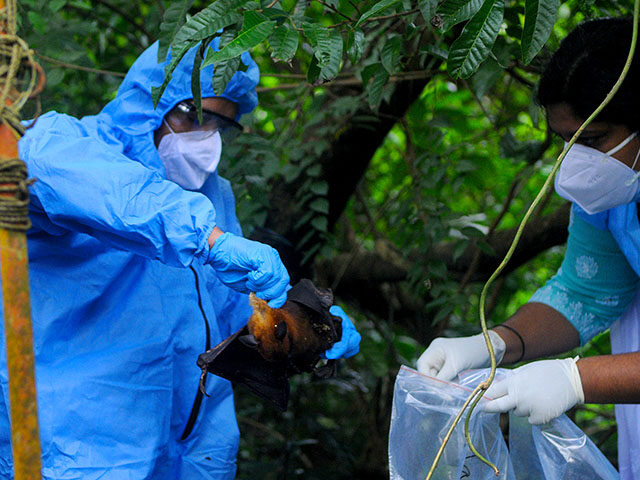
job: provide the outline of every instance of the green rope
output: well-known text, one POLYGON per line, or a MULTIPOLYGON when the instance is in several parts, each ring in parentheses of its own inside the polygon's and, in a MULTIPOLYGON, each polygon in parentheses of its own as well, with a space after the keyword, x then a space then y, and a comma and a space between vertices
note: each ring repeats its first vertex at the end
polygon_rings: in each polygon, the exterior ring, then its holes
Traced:
MULTIPOLYGON (((32 95, 36 87, 37 72, 33 52, 17 34, 17 9, 16 0, 7 0, 4 8, 0 13, 0 21, 5 27, 7 33, 0 35, 0 121, 18 137, 24 134, 25 128, 21 121, 20 111, 32 95)), ((31 225, 28 216, 29 193, 27 187, 33 182, 27 179, 27 168, 23 161, 18 158, 0 160, 0 228, 17 231, 27 231, 31 225)))
POLYGON ((482 290, 480 298, 480 321, 484 338, 490 355, 491 367, 488 379, 480 384, 474 389, 454 420, 446 435, 426 478, 428 480, 432 477, 447 444, 464 411, 470 405, 465 422, 465 437, 471 451, 482 461, 493 469, 496 475, 500 474, 497 467, 479 453, 473 444, 469 431, 470 419, 475 407, 491 384, 495 376, 497 365, 494 351, 488 333, 485 314, 485 306, 487 293, 490 286, 503 270, 511 258, 518 244, 525 226, 535 210, 549 189, 555 175, 568 151, 575 143, 583 131, 604 108, 618 91, 630 68, 636 48, 638 33, 638 24, 640 4, 640 0, 635 0, 634 4, 633 27, 632 39, 628 56, 623 69, 617 81, 600 105, 596 109, 585 121, 575 133, 565 147, 555 162, 553 167, 542 187, 527 211, 520 224, 510 247, 503 260, 485 284, 482 290))

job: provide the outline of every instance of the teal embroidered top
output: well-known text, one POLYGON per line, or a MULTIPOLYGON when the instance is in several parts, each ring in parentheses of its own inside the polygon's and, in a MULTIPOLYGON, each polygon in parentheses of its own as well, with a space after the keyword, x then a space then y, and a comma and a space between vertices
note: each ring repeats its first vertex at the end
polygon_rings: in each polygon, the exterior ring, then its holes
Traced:
POLYGON ((632 268, 609 230, 597 228, 572 210, 569 228, 569 235, 565 257, 559 271, 531 297, 530 302, 538 302, 548 305, 564 315, 579 333, 582 346, 599 333, 605 330, 623 314, 632 301, 640 284, 640 279, 632 268))

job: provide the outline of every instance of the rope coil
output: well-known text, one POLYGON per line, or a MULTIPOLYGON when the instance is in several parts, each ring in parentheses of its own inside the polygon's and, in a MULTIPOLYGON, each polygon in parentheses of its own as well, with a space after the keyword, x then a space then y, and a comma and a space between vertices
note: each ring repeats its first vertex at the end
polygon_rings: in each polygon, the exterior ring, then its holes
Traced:
MULTIPOLYGON (((16 5, 15 0, 6 3, 6 7, 0 11, 0 22, 6 26, 6 33, 0 34, 0 122, 12 131, 18 138, 24 134, 26 127, 22 124, 20 111, 28 100, 43 91, 45 77, 42 68, 34 61, 34 53, 25 41, 16 34, 16 5)), ((28 187, 34 180, 27 180, 27 171, 26 164, 18 158, 0 158, 0 228, 17 231, 27 231, 31 225, 28 215, 29 194, 28 187)))
POLYGON ((0 161, 0 228, 16 231, 26 231, 32 226, 28 216, 29 195, 28 188, 34 181, 33 179, 27 179, 27 169, 25 163, 16 157, 15 159, 0 161))

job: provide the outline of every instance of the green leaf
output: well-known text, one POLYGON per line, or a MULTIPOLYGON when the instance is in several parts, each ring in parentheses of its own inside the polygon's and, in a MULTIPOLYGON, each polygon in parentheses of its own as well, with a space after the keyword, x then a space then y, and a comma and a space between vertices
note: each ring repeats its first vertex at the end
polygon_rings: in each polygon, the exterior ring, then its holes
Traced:
POLYGON ((68 0, 51 0, 48 4, 49 8, 55 13, 59 11, 62 7, 66 5, 67 1, 68 0))
POLYGON ((442 30, 446 32, 453 26, 470 18, 480 9, 483 4, 483 0, 445 0, 437 9, 437 13, 442 17, 443 23, 442 30))
POLYGON ((322 168, 320 164, 315 164, 306 170, 306 172, 307 176, 312 177, 319 177, 322 171, 322 168))
POLYGON ((368 89, 368 100, 369 104, 372 109, 376 109, 379 105, 381 101, 382 97, 382 93, 383 89, 387 82, 389 78, 389 74, 381 64, 378 64, 378 68, 373 77, 371 84, 368 89))
POLYGON ((314 51, 314 55, 317 60, 317 65, 320 70, 318 77, 322 80, 327 81, 333 79, 339 72, 343 49, 343 41, 340 32, 336 30, 331 30, 321 25, 317 24, 305 23, 303 27, 305 35, 309 40, 314 51))
MULTIPOLYGON (((227 84, 238 69, 241 59, 240 57, 235 57, 230 59, 217 62, 214 66, 214 73, 212 81, 213 90, 216 95, 221 95, 224 91, 227 84)), ((219 47, 223 47, 233 40, 237 32, 235 29, 226 30, 220 37, 219 47)))
POLYGON ((448 51, 444 49, 437 45, 428 44, 421 47, 420 50, 421 53, 428 53, 428 54, 441 59, 446 60, 448 56, 448 51))
POLYGON ((500 30, 504 12, 504 0, 487 0, 482 7, 467 24, 459 38, 455 40, 451 46, 447 63, 448 71, 453 78, 468 78, 488 56, 500 30))
POLYGON ((194 0, 178 0, 171 3, 166 10, 161 24, 159 29, 160 31, 158 39, 158 62, 163 62, 166 58, 168 51, 173 39, 178 31, 186 23, 186 15, 194 0))
POLYGON ((310 209, 317 212, 321 213, 328 214, 329 210, 329 202, 327 199, 323 198, 319 198, 315 200, 309 205, 310 209))
POLYGON ((381 62, 383 66, 390 75, 396 73, 402 59, 404 51, 404 46, 402 38, 398 36, 393 36, 386 41, 381 53, 381 62))
POLYGON ((234 10, 245 2, 242 0, 216 0, 211 4, 188 20, 179 30, 171 44, 172 56, 180 53, 183 49, 183 44, 193 41, 199 41, 215 35, 220 30, 229 25, 236 23, 241 19, 240 14, 234 10))
POLYGON ((152 85, 152 98, 155 109, 163 93, 170 81, 172 77, 172 73, 175 69, 180 60, 181 60, 189 49, 196 46, 199 42, 195 40, 189 42, 184 44, 184 50, 181 55, 172 55, 171 61, 165 66, 165 75, 163 83, 158 87, 152 85))
POLYGON ((328 228, 328 221, 326 217, 327 216, 316 216, 318 217, 314 217, 311 221, 311 225, 317 230, 322 232, 326 232, 328 228))
POLYGON ((319 24, 311 23, 305 23, 303 27, 304 33, 308 39, 314 51, 314 55, 318 60, 319 67, 324 68, 329 61, 331 47, 330 34, 329 29, 319 24))
POLYGON ((202 123, 202 108, 201 99, 202 99, 200 78, 201 66, 204 54, 210 42, 211 41, 203 41, 198 49, 194 58, 191 86, 194 106, 196 107, 199 122, 202 123))
POLYGON ((418 7, 425 21, 425 22, 429 23, 435 13, 438 4, 438 0, 418 0, 418 7))
POLYGON ((311 218, 314 214, 312 211, 308 211, 308 212, 301 216, 294 226, 294 229, 297 229, 306 224, 311 218))
POLYGON ((280 61, 289 62, 295 54, 297 50, 299 42, 299 33, 294 29, 286 25, 278 26, 268 40, 272 50, 271 57, 276 61, 280 61))
POLYGON ((356 65, 361 58, 364 51, 365 43, 365 37, 363 31, 359 30, 350 30, 348 34, 347 43, 347 54, 352 65, 356 65))
POLYGON ((328 186, 327 182, 323 181, 319 181, 317 182, 312 184, 310 187, 311 192, 317 195, 321 195, 324 196, 328 193, 328 186))
POLYGON ((368 85, 370 80, 380 67, 380 63, 376 63, 368 65, 361 71, 361 76, 362 82, 365 87, 368 85))
POLYGON ((321 69, 318 64, 318 60, 317 57, 313 56, 307 71, 307 82, 313 85, 317 82, 319 78, 321 73, 321 69))
POLYGON ((310 3, 306 0, 297 0, 296 5, 292 14, 291 15, 291 20, 297 24, 301 22, 304 18, 304 14, 310 3))
POLYGON ((209 51, 204 62, 203 66, 236 57, 256 46, 268 37, 274 30, 276 26, 276 22, 270 20, 265 16, 253 11, 247 11, 244 16, 244 20, 242 29, 234 40, 218 51, 209 51))
POLYGON ((356 28, 360 26, 364 22, 370 18, 382 12, 387 9, 400 3, 400 0, 382 0, 377 3, 370 9, 361 16, 357 22, 354 27, 356 28))
POLYGON ((178 31, 171 44, 171 60, 165 67, 165 77, 161 86, 152 88, 152 97, 155 107, 158 103, 165 89, 172 77, 172 73, 187 51, 201 41, 216 34, 219 30, 240 20, 240 15, 233 10, 242 4, 245 0, 217 0, 189 19, 178 31))
POLYGON ((545 44, 553 28, 556 18, 559 5, 559 0, 525 0, 525 14, 524 27, 521 42, 523 62, 528 65, 545 44))
POLYGON ((277 8, 266 8, 262 10, 262 14, 269 18, 270 20, 274 20, 280 24, 289 19, 287 12, 277 8))
POLYGON ((328 58, 325 65, 322 69, 321 76, 324 80, 329 81, 336 77, 339 72, 342 60, 343 48, 343 41, 341 33, 336 29, 330 31, 330 49, 328 58))
POLYGON ((38 34, 43 35, 46 33, 48 23, 42 15, 37 12, 33 11, 28 11, 27 16, 32 25, 34 29, 38 34))

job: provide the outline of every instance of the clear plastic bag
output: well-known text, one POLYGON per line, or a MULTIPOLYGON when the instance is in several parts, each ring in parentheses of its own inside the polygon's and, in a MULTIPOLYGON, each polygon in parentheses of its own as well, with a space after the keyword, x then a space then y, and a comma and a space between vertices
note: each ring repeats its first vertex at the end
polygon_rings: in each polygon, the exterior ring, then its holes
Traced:
MULTIPOLYGON (((424 480, 451 424, 472 390, 468 387, 442 381, 429 377, 403 366, 396 379, 395 385, 389 444, 390 478, 396 480, 424 480)), ((497 478, 492 469, 474 456, 467 445, 464 435, 464 416, 448 443, 433 477, 434 480, 482 479, 493 480, 497 478)), ((475 409, 470 422, 473 443, 481 454, 496 464, 500 471, 501 479, 514 479, 508 451, 499 427, 499 415, 482 412, 480 408, 475 409)))
MULTIPOLYGON (((473 413, 470 424, 470 431, 475 446, 481 454, 496 464, 501 473, 495 477, 492 469, 471 454, 464 437, 464 417, 454 431, 434 474, 433 480, 483 479, 526 480, 620 479, 618 473, 599 450, 580 429, 564 415, 542 426, 531 426, 526 419, 510 415, 508 450, 499 426, 499 415, 481 412, 480 404, 473 413)), ((473 388, 488 376, 488 370, 468 371, 458 384, 440 381, 403 366, 396 379, 389 442, 389 466, 391 480, 424 480, 448 429, 473 388)), ((508 370, 499 369, 497 378, 510 374, 508 370)))

